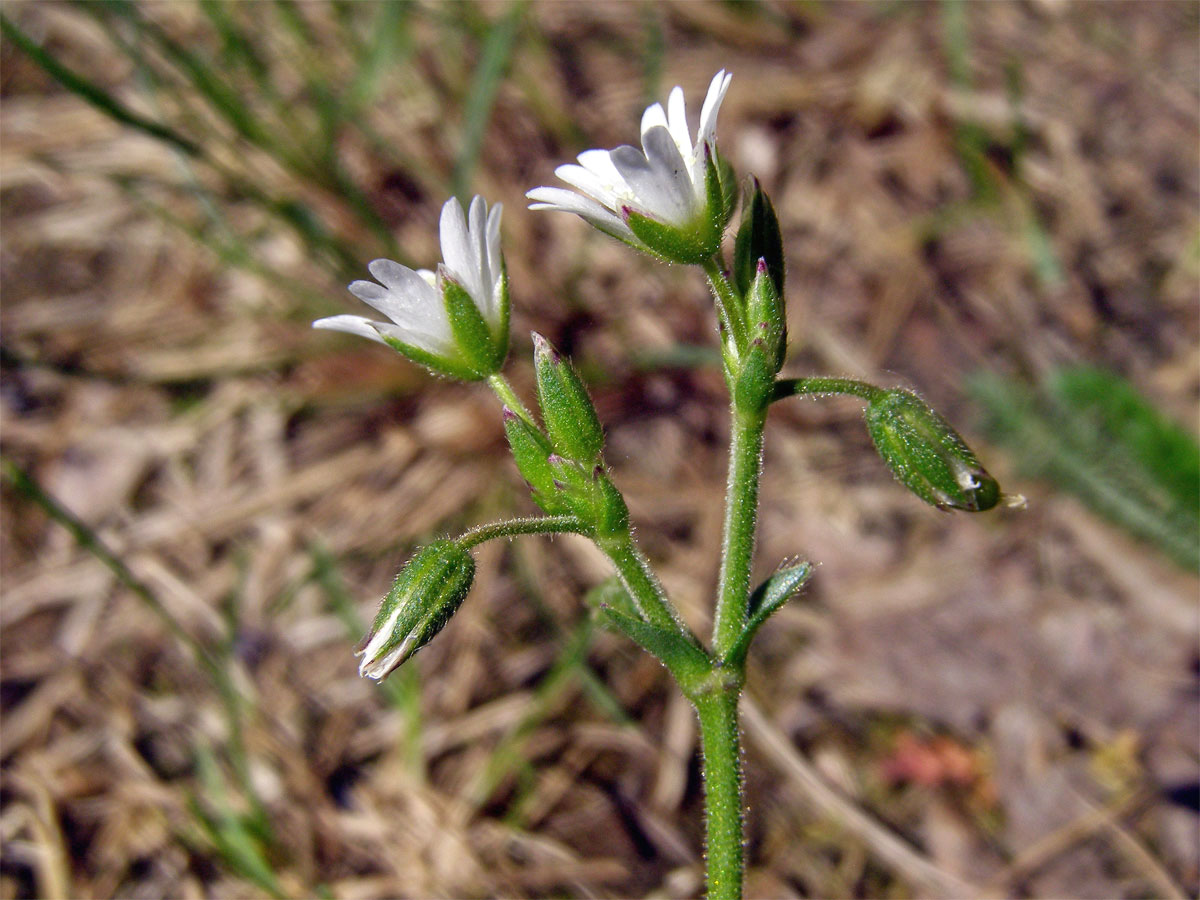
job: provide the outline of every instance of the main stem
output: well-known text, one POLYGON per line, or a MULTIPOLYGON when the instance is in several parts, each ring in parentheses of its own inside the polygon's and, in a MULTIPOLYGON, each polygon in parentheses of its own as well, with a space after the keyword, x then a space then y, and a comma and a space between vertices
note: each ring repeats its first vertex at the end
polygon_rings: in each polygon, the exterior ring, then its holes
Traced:
POLYGON ((719 592, 714 624, 713 651, 716 659, 722 659, 736 641, 744 626, 749 592, 749 584, 757 523, 757 508, 766 410, 740 410, 735 402, 732 406, 730 451, 719 592))
POLYGON ((742 783, 739 741, 738 700, 741 685, 731 685, 720 690, 692 698, 699 717, 703 764, 706 828, 706 875, 708 900, 741 900, 744 874, 742 783))

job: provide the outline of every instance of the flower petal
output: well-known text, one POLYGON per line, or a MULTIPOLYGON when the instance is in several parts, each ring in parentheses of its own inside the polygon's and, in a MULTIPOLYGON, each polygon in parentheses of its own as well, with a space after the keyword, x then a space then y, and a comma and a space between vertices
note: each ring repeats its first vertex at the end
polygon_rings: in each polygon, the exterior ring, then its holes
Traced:
POLYGON ((668 120, 661 103, 655 103, 646 108, 643 114, 641 122, 640 133, 644 138, 645 134, 652 128, 657 126, 668 127, 668 120))
POLYGON ((611 193, 628 193, 628 185, 612 161, 610 150, 587 150, 577 156, 577 160, 582 167, 593 174, 611 193))
POLYGON ((717 115, 733 76, 721 70, 714 77, 711 82, 702 108, 696 143, 697 157, 702 157, 701 146, 706 143, 712 143, 714 138, 717 115))
POLYGON ((689 170, 689 161, 685 162, 669 131, 664 127, 657 127, 649 131, 644 138, 646 155, 655 173, 656 179, 665 190, 669 191, 678 204, 681 216, 690 219, 697 206, 694 187, 689 170))
POLYGON ((488 269, 485 287, 489 300, 489 307, 484 316, 492 324, 498 318, 500 289, 503 265, 500 237, 500 228, 503 205, 497 202, 488 213, 485 241, 487 265, 488 269))
POLYGON ((312 327, 316 329, 339 331, 367 338, 381 343, 385 343, 371 321, 365 317, 352 315, 339 315, 320 319, 312 322, 312 327))
POLYGON ((535 202, 528 207, 532 210, 547 210, 562 211, 577 214, 599 229, 623 241, 635 242, 634 235, 622 219, 593 199, 565 189, 553 187, 540 187, 526 193, 526 197, 535 202))
POLYGON ((486 313, 487 300, 486 293, 490 285, 486 268, 487 259, 486 240, 486 224, 487 206, 482 196, 476 195, 470 205, 468 215, 468 238, 473 259, 472 271, 474 287, 471 293, 481 313, 486 313))
POLYGON ((668 129, 684 160, 690 163, 693 157, 694 148, 692 144, 687 121, 684 93, 681 87, 677 86, 671 92, 668 101, 668 129))
MULTIPOLYGON (((610 209, 615 209, 621 195, 615 191, 611 183, 606 183, 592 171, 582 166, 568 164, 560 166, 555 170, 556 177, 589 196, 610 209)), ((620 184, 624 187, 623 178, 620 184)))
POLYGON ((477 270, 474 253, 471 247, 466 218, 460 203, 454 198, 450 198, 443 207, 440 219, 440 241, 443 259, 447 267, 472 296, 476 296, 477 270))

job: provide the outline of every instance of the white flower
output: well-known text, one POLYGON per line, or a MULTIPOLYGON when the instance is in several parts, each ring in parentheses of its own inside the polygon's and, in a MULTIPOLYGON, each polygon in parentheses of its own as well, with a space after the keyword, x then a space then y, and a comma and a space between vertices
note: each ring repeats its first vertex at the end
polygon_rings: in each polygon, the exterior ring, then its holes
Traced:
POLYGON ((716 118, 732 76, 723 70, 712 78, 701 112, 695 143, 690 139, 683 91, 678 85, 670 92, 666 112, 658 102, 646 109, 641 121, 642 150, 627 145, 611 150, 588 150, 578 156, 579 165, 564 165, 556 168, 555 175, 577 190, 542 186, 526 193, 532 208, 574 212, 602 231, 638 247, 644 244, 644 235, 638 235, 629 225, 630 212, 682 231, 695 230, 700 222, 706 224, 718 217, 710 207, 709 178, 715 144, 716 118))
MULTIPOLYGON (((359 279, 348 286, 351 293, 386 316, 390 321, 378 321, 355 315, 341 315, 315 320, 312 327, 347 332, 384 343, 438 371, 458 377, 480 378, 499 368, 508 346, 508 298, 500 246, 501 203, 495 204, 489 213, 483 197, 474 196, 467 215, 454 197, 443 205, 440 221, 440 242, 444 260, 435 273, 429 270, 414 270, 389 259, 374 259, 367 268, 378 283, 359 279), (464 338, 464 317, 475 317, 471 310, 453 302, 464 290, 491 339, 483 347, 472 337, 464 338)), ((465 334, 479 333, 465 322, 465 334)))

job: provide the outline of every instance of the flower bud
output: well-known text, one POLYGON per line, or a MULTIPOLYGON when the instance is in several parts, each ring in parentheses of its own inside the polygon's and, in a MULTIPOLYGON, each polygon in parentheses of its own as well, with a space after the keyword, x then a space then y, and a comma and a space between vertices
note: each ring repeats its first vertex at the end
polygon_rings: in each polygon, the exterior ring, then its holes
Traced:
POLYGON ((539 334, 533 333, 537 390, 543 420, 551 443, 556 453, 589 467, 598 462, 603 445, 603 433, 593 405, 581 380, 570 364, 539 334))
POLYGON ((764 260, 778 296, 784 296, 784 252, 780 226, 772 203, 756 178, 751 179, 744 206, 743 218, 736 235, 732 270, 735 286, 741 295, 746 295, 759 271, 759 262, 764 260))
POLYGON ((473 557, 456 542, 442 538, 423 548, 404 566, 384 600, 369 632, 355 653, 362 656, 359 672, 362 676, 382 680, 433 638, 445 625, 461 605, 473 582, 475 567, 473 557))
POLYGON ((746 306, 748 339, 752 342, 760 341, 772 367, 772 375, 777 374, 783 366, 786 347, 786 314, 783 299, 778 290, 776 281, 765 258, 759 258, 756 268, 756 274, 745 296, 746 306))
POLYGON ((920 498, 941 509, 981 511, 995 507, 1000 497, 999 485, 987 472, 957 432, 936 412, 912 392, 895 389, 883 392, 871 401, 866 411, 867 427, 878 451, 898 479, 920 498))
POLYGON ((548 440, 541 432, 505 406, 503 415, 505 429, 515 462, 530 489, 534 501, 549 515, 560 515, 572 513, 573 509, 563 496, 550 461, 552 449, 548 440))

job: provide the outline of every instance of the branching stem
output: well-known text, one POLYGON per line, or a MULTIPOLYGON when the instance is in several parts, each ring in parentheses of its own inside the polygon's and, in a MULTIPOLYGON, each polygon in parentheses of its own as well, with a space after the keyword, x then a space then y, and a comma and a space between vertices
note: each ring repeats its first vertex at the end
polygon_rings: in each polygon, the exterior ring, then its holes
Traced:
POLYGON ((838 394, 855 396, 870 402, 887 393, 881 388, 855 379, 836 377, 819 376, 789 379, 779 379, 776 383, 772 398, 772 402, 795 396, 824 396, 838 394))
POLYGON ((580 521, 573 516, 549 516, 520 518, 491 523, 470 529, 457 539, 466 550, 492 539, 513 537, 523 535, 565 533, 586 533, 586 529, 580 521))
POLYGON ((488 376, 488 383, 503 404, 519 416, 532 427, 537 428, 537 424, 530 413, 505 377, 497 372, 488 376))

